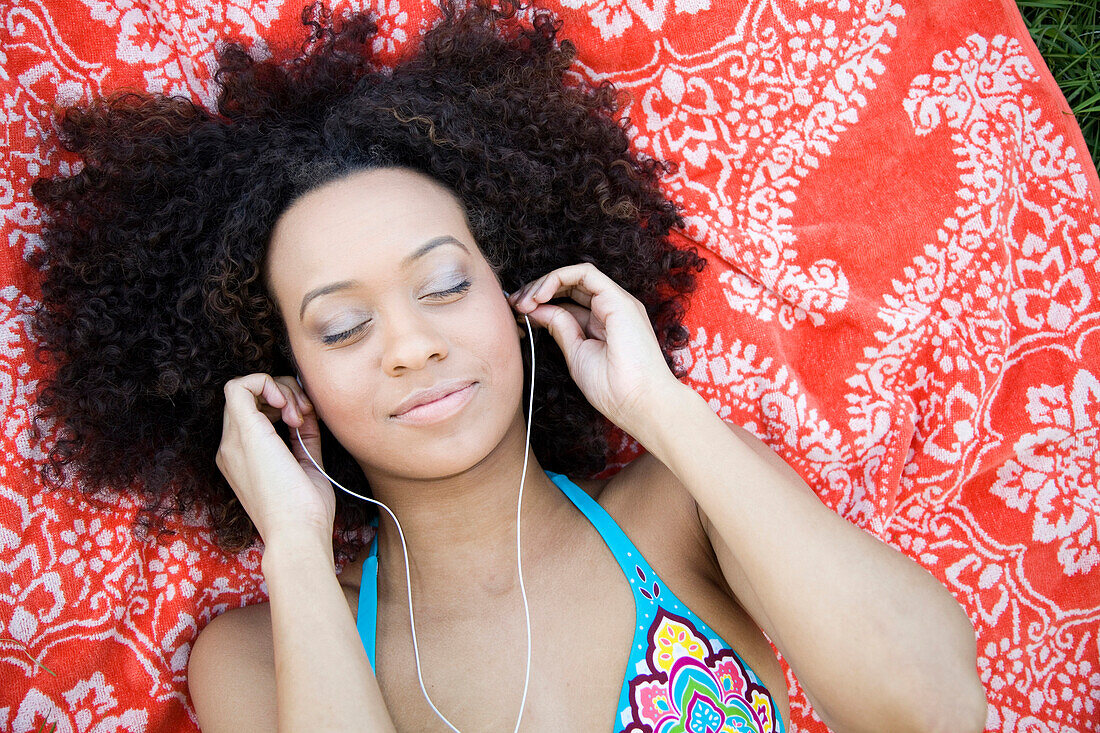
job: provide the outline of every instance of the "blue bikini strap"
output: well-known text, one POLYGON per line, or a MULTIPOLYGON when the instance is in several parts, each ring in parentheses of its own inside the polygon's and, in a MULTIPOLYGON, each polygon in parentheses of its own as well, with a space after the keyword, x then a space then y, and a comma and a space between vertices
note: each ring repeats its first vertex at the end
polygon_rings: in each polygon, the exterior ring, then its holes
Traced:
POLYGON ((370 662, 372 669, 375 669, 376 637, 377 591, 378 559, 377 555, 378 517, 374 516, 370 524, 375 530, 368 557, 364 561, 360 585, 357 618, 357 628, 370 662))
POLYGON ((586 517, 599 533, 627 577, 634 578, 635 567, 640 565, 649 571, 648 564, 639 552, 634 544, 605 510, 586 492, 563 474, 545 470, 551 479, 586 517))

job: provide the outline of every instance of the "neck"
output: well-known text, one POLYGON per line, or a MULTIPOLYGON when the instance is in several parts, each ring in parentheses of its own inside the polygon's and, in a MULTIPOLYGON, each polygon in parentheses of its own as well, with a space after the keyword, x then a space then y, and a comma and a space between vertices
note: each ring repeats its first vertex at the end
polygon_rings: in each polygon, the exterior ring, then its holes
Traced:
MULTIPOLYGON (((516 546, 516 526, 521 480, 523 475, 522 504, 520 508, 524 577, 557 546, 570 501, 545 473, 526 442, 526 424, 521 414, 495 450, 468 470, 448 476, 429 479, 368 475, 374 497, 391 509, 400 523, 407 548, 412 591, 418 606, 438 598, 441 607, 452 607, 457 592, 476 600, 519 592, 516 546), (528 461, 524 475, 524 455, 528 461)), ((380 594, 406 596, 405 570, 400 535, 389 513, 380 509, 378 542, 380 594)))

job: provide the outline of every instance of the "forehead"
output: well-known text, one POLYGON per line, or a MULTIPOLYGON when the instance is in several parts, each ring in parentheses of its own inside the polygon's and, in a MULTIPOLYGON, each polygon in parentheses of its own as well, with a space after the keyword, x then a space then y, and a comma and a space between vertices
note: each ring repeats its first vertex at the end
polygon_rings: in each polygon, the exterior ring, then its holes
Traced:
MULTIPOLYGON (((273 289, 304 289, 322 279, 339 279, 346 277, 349 269, 369 269, 382 272, 395 272, 399 262, 426 242, 441 235, 450 235, 468 244, 472 256, 480 258, 480 254, 466 223, 461 203, 446 187, 425 175, 404 168, 386 168, 356 172, 312 190, 295 201, 278 219, 272 233, 267 260, 267 270, 273 289)), ((458 247, 443 247, 438 250, 462 253, 458 247)))
POLYGON ((272 245, 299 240, 318 243, 335 239, 354 238, 361 240, 375 239, 379 235, 392 235, 388 244, 402 245, 403 233, 427 227, 465 227, 465 220, 460 202, 446 187, 425 175, 405 168, 387 168, 356 172, 327 183, 302 195, 279 216, 272 233, 272 245))

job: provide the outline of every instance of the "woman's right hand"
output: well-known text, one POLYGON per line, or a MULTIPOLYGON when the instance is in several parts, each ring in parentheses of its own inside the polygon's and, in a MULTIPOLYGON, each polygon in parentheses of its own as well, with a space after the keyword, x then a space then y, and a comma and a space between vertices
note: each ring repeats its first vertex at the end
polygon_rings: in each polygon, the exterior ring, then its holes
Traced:
POLYGON ((326 546, 330 546, 335 515, 335 495, 330 483, 311 462, 292 433, 290 449, 276 432, 273 423, 280 418, 291 428, 297 428, 310 454, 321 465, 321 448, 318 422, 311 403, 293 377, 273 377, 264 373, 254 373, 229 380, 224 386, 225 400, 222 437, 216 456, 216 463, 260 533, 265 545, 270 545, 274 537, 288 533, 316 535, 326 546))

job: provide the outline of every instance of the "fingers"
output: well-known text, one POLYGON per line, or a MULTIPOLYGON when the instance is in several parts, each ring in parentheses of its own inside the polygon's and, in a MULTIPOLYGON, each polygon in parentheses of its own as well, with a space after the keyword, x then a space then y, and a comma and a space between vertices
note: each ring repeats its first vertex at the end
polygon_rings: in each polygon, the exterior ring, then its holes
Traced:
POLYGON ((273 421, 279 417, 291 427, 301 427, 304 422, 304 415, 312 411, 312 404, 291 376, 274 378, 264 373, 255 373, 229 380, 224 387, 227 408, 239 412, 257 410, 273 421))
POLYGON ((291 451, 295 458, 304 466, 308 463, 316 462, 320 466, 322 461, 321 444, 321 438, 318 421, 315 416, 311 414, 303 418, 302 424, 295 427, 296 434, 292 433, 290 437, 290 443, 291 451), (303 443, 305 448, 303 452, 303 443))
POLYGON ((293 398, 293 416, 297 418, 297 422, 291 423, 284 413, 284 421, 295 427, 300 427, 306 415, 312 412, 313 407, 308 397, 293 377, 281 376, 274 379, 279 386, 284 395, 288 398, 288 402, 293 398))
POLYGON ((602 325, 589 308, 571 303, 562 303, 551 307, 559 307, 564 309, 574 317, 580 329, 587 338, 606 339, 606 334, 602 325))
POLYGON ((573 317, 581 332, 588 338, 594 338, 604 340, 606 336, 606 331, 600 319, 594 316, 591 310, 587 307, 572 303, 565 302, 556 304, 539 304, 528 314, 535 324, 548 326, 550 321, 554 319, 556 309, 562 309, 566 311, 573 317))
POLYGON ((528 313, 539 305, 557 297, 568 297, 587 308, 592 308, 592 299, 601 293, 612 292, 633 299, 631 295, 591 263, 580 263, 553 270, 540 278, 522 287, 508 299, 518 311, 528 313))
POLYGON ((566 356, 567 363, 571 363, 576 349, 584 341, 586 337, 581 325, 574 316, 572 311, 563 306, 543 304, 538 307, 544 311, 542 315, 543 324, 566 356))

